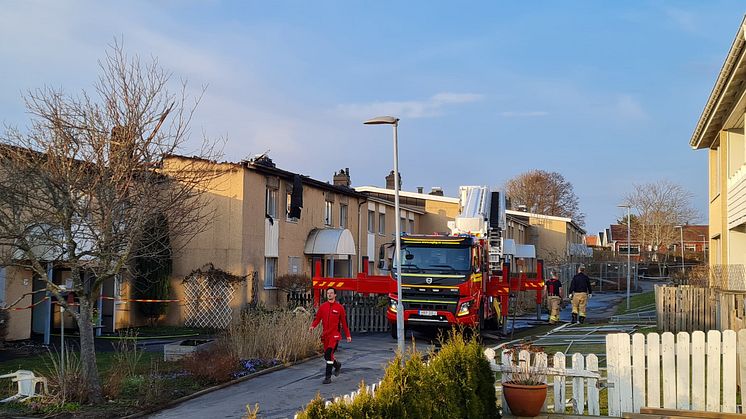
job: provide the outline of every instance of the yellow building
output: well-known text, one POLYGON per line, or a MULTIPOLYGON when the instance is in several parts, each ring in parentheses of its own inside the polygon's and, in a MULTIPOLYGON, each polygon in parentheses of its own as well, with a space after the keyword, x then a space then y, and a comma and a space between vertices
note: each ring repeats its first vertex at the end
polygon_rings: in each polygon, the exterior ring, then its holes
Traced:
POLYGON ((746 94, 744 94, 744 84, 746 80, 746 38, 745 19, 741 24, 690 140, 690 146, 694 149, 708 149, 709 161, 709 264, 714 265, 746 265, 746 143, 744 139, 744 118, 746 114, 746 94))
POLYGON ((507 210, 506 214, 508 218, 528 224, 526 243, 535 245, 537 259, 542 259, 549 263, 558 263, 568 261, 571 256, 584 256, 583 251, 585 247, 583 240, 586 231, 577 224, 570 218, 530 213, 521 211, 507 210))

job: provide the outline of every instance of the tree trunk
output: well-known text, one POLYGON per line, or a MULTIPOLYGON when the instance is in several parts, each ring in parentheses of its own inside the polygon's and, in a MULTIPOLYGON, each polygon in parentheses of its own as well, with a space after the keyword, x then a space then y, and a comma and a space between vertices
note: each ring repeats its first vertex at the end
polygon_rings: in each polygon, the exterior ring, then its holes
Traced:
POLYGON ((97 404, 103 402, 102 391, 100 380, 97 367, 94 337, 92 319, 92 312, 93 306, 87 298, 80 298, 80 314, 78 317, 78 324, 80 336, 80 357, 84 375, 88 384, 88 396, 91 403, 97 404))

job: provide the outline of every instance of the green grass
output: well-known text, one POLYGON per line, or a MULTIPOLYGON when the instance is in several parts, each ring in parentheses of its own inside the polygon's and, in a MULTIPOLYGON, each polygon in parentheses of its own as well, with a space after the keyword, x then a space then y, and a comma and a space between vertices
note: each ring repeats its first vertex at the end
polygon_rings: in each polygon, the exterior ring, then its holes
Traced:
POLYGON ((625 301, 617 306, 617 314, 624 314, 628 312, 633 312, 641 307, 653 305, 655 304, 655 292, 653 291, 643 293, 630 296, 630 310, 626 310, 626 301, 625 301))

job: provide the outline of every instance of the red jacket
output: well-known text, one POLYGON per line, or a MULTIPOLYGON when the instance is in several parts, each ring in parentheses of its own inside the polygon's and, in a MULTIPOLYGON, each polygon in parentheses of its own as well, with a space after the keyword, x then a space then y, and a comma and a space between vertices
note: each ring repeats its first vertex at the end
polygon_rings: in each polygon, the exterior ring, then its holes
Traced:
POLYGON ((340 322, 347 338, 351 337, 346 320, 346 315, 344 307, 337 302, 331 303, 327 301, 321 304, 311 325, 314 329, 322 321, 322 336, 321 336, 324 348, 334 347, 341 338, 340 327, 340 322))

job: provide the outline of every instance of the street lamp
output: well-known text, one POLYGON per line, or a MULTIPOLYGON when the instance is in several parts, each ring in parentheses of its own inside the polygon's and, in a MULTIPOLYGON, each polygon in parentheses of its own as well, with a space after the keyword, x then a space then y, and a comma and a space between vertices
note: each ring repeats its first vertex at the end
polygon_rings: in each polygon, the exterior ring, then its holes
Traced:
POLYGON ((627 204, 618 205, 618 207, 627 209, 627 279, 627 283, 626 306, 627 310, 630 310, 630 293, 631 271, 631 266, 630 255, 631 251, 630 247, 631 237, 631 215, 630 213, 631 205, 627 204))
POLYGON ((397 132, 399 119, 391 116, 380 116, 365 121, 364 124, 369 125, 374 125, 387 124, 393 126, 394 176, 395 216, 395 249, 396 271, 397 293, 397 311, 396 315, 397 339, 399 353, 404 354, 404 323, 401 280, 401 228, 399 196, 398 146, 398 137, 397 132))
POLYGON ((683 226, 679 225, 673 227, 676 228, 680 229, 680 233, 681 253, 681 270, 683 276, 685 270, 684 263, 684 252, 683 231, 683 226))

